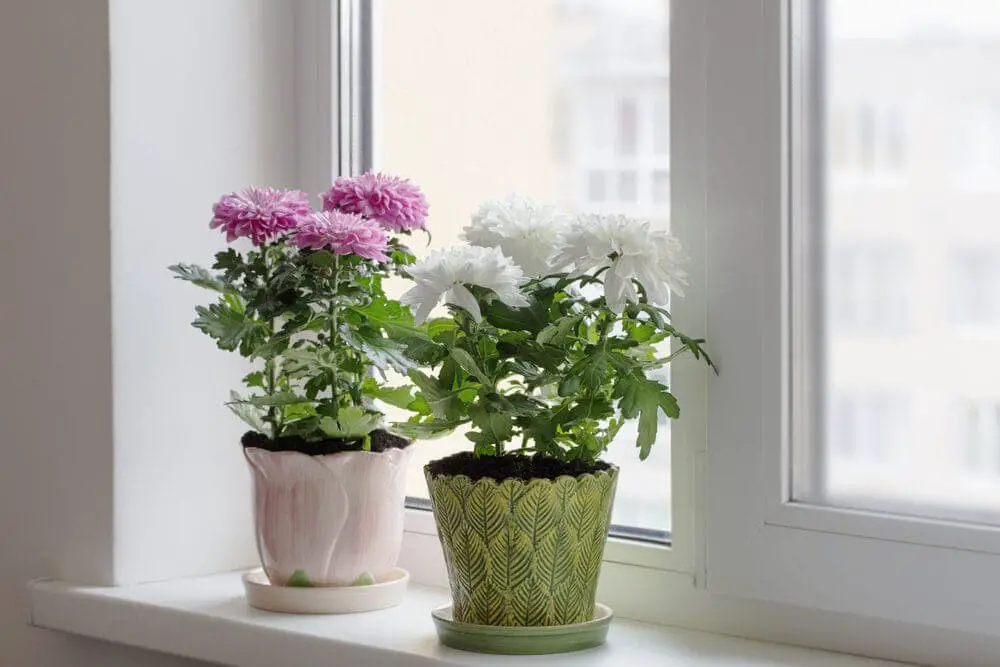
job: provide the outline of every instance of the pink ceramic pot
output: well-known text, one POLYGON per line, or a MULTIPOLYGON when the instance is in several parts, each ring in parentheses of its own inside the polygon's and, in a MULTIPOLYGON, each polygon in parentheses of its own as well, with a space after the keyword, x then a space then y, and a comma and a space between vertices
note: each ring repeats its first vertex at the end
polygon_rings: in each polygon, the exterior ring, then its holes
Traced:
POLYGON ((294 577, 293 583, 320 586, 350 585, 367 572, 377 579, 390 574, 396 564, 401 546, 403 529, 406 473, 411 448, 387 450, 381 453, 355 451, 319 456, 311 456, 296 452, 275 452, 249 447, 243 450, 253 472, 254 509, 258 550, 267 577, 273 585, 284 586, 294 577))

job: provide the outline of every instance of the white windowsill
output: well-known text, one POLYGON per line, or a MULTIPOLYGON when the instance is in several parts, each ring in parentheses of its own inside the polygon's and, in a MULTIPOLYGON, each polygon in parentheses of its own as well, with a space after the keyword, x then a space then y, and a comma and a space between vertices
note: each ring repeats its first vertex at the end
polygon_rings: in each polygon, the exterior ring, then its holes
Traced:
POLYGON ((647 665, 662 667, 875 667, 891 663, 850 656, 615 619, 606 646, 580 653, 516 658, 475 654, 449 649, 438 644, 429 611, 448 600, 447 590, 412 585, 402 606, 374 613, 337 616, 298 616, 267 613, 247 607, 239 573, 226 574, 117 588, 86 587, 58 581, 37 581, 30 584, 33 626, 239 667, 313 667, 317 665, 376 665, 380 667, 429 667, 441 665, 543 665, 547 667, 647 665))

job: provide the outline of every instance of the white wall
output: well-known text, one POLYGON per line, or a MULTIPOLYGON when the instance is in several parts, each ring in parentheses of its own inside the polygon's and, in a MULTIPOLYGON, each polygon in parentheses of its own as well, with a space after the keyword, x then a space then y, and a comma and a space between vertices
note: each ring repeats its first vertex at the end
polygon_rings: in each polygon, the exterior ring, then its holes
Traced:
POLYGON ((253 183, 290 184, 293 175, 291 41, 288 4, 254 0, 93 0, 3 0, 0 9, 0 421, 0 665, 15 667, 179 666, 193 663, 29 628, 25 583, 33 577, 48 576, 100 583, 149 579, 235 566, 252 559, 247 484, 236 438, 240 431, 220 406, 239 367, 187 326, 198 290, 170 280, 164 266, 177 260, 206 260, 220 237, 207 230, 210 204, 220 192, 253 183))
POLYGON ((295 180, 293 29, 289 4, 261 0, 190 0, 158 1, 111 0, 112 214, 115 422, 115 583, 127 583, 214 572, 254 564, 248 476, 238 440, 244 428, 222 404, 247 370, 239 357, 219 351, 211 340, 190 326, 194 304, 212 300, 210 293, 172 279, 165 267, 180 260, 210 264, 213 253, 224 248, 224 235, 208 228, 212 203, 223 193, 248 185, 292 186, 295 180))

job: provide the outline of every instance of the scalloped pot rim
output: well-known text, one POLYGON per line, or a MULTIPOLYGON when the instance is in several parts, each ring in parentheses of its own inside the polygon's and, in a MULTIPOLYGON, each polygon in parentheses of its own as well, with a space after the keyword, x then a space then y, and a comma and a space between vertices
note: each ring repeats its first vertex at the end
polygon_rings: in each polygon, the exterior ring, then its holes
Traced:
POLYGON ((599 471, 595 473, 588 472, 577 475, 560 475, 554 478, 534 477, 526 480, 521 478, 509 477, 498 480, 492 477, 484 477, 474 480, 467 475, 463 474, 456 475, 443 473, 437 474, 431 474, 428 469, 429 463, 423 467, 426 476, 433 480, 445 479, 450 480, 457 480, 464 478, 474 485, 483 482, 491 482, 498 487, 505 482, 513 482, 528 485, 536 482, 557 484, 560 479, 570 479, 576 481, 590 477, 597 479, 603 476, 617 475, 620 471, 619 465, 609 464, 609 469, 599 471))

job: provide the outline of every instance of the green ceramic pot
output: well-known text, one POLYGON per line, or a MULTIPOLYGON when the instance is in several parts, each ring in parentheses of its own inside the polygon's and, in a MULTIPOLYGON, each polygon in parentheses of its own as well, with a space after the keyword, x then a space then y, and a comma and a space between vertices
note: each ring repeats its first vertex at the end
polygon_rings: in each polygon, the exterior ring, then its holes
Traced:
POLYGON ((454 621, 462 623, 499 626, 544 626, 583 623, 594 619, 596 588, 609 526, 618 473, 617 467, 607 471, 557 479, 507 480, 480 479, 474 482, 464 475, 432 475, 424 468, 452 591, 454 621))

